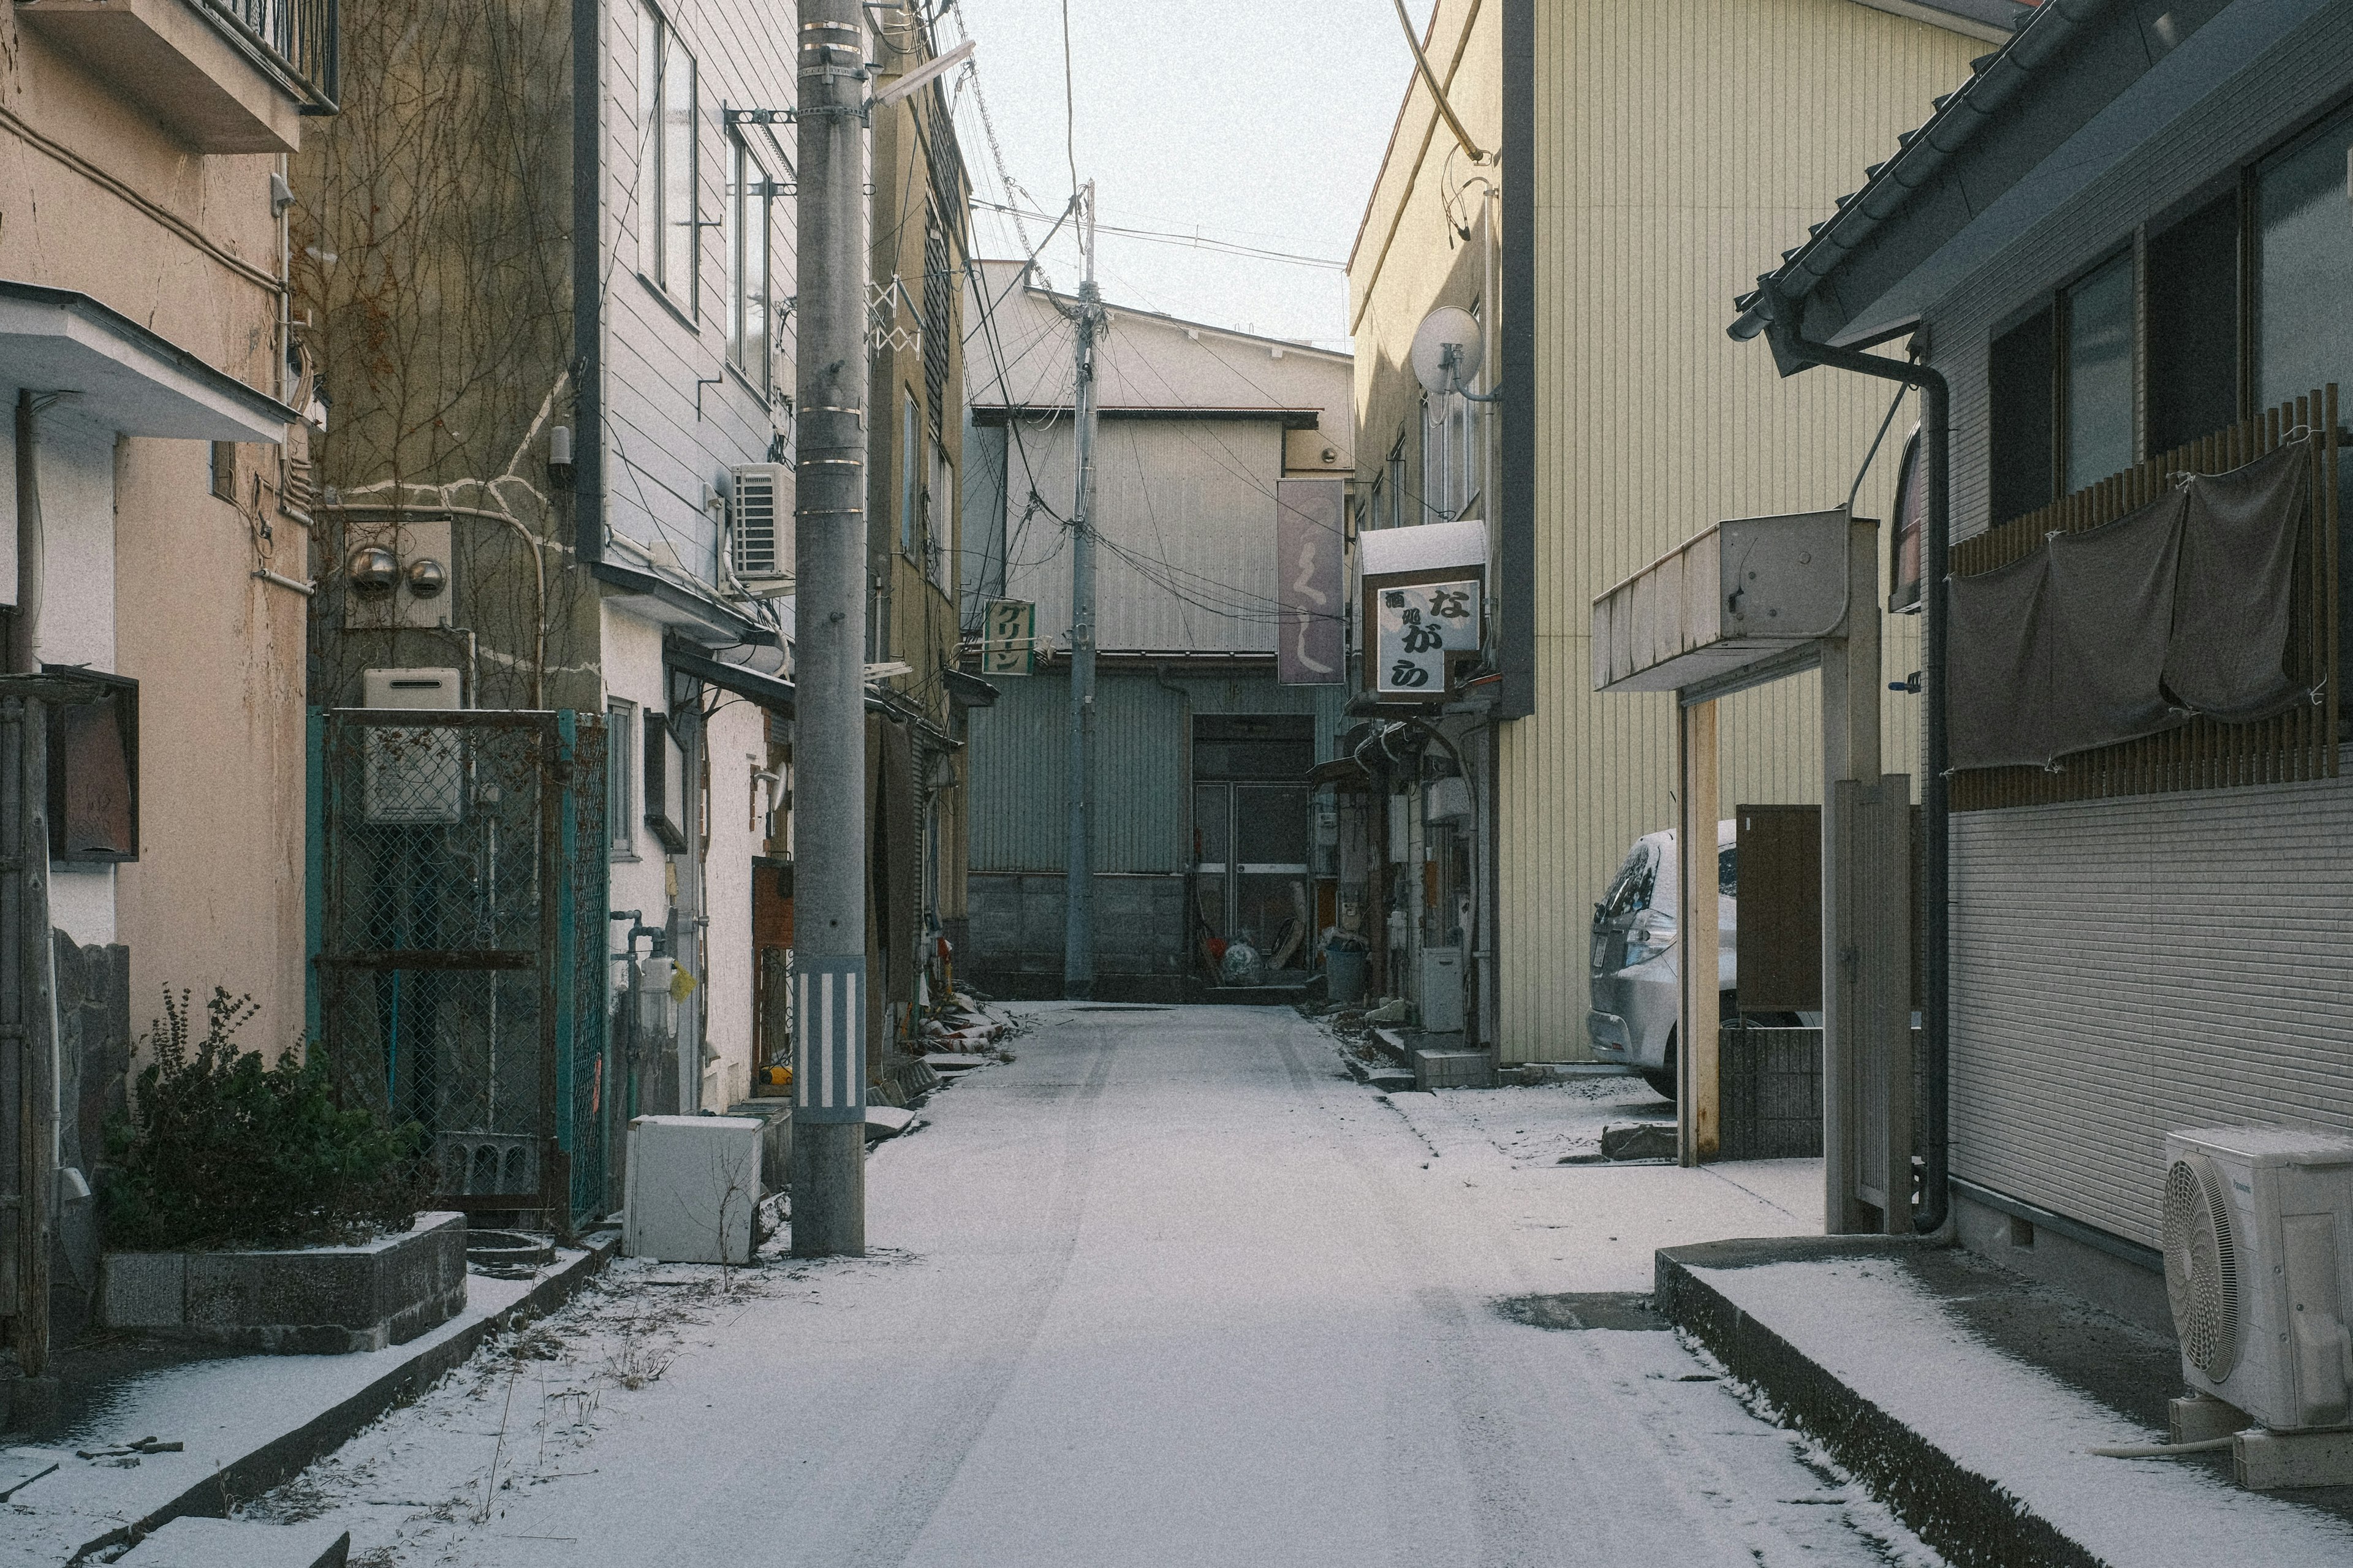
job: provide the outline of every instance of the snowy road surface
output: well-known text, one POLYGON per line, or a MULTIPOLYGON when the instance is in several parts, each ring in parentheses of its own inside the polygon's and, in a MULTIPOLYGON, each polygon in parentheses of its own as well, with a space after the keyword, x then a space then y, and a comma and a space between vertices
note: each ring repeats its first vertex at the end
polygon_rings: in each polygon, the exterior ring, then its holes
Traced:
POLYGON ((934 1099, 927 1126, 870 1158, 870 1258, 734 1271, 622 1264, 586 1300, 476 1360, 417 1404, 394 1413, 252 1510, 346 1523, 359 1564, 886 1565, 1123 1568, 1126 1565, 1694 1565, 1935 1563, 1934 1556, 1792 1436, 1756 1416, 1669 1332, 1540 1329, 1507 1320, 1493 1303, 1535 1293, 1645 1290, 1656 1245, 1812 1229, 1818 1167, 1624 1168, 1517 1161, 1504 1151, 1576 1108, 1558 1087, 1385 1100, 1345 1077, 1330 1039, 1284 1009, 1104 1010, 1034 1006, 1013 1063, 987 1068, 934 1099))

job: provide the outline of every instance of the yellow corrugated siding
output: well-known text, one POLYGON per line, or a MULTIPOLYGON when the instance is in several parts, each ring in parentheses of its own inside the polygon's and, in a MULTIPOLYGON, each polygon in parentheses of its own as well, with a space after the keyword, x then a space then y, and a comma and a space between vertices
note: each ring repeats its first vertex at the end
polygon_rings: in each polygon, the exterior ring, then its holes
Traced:
MULTIPOLYGON (((1930 99, 1958 85, 1984 44, 1840 0, 1678 0, 1673 5, 1548 5, 1538 7, 1536 140, 1537 713, 1503 727, 1499 947, 1502 1045, 1509 1061, 1583 1057, 1589 908, 1632 838, 1672 820, 1672 700, 1591 693, 1586 636, 1591 598, 1716 519, 1819 507, 1842 499, 1886 405, 1886 386, 1821 370, 1782 382, 1765 346, 1726 339, 1729 301, 1930 111, 1930 99)), ((1810 676, 1731 700, 1721 730, 1724 803, 1820 799, 1817 687, 1810 676)), ((1916 773, 1916 699, 1890 696, 1884 766, 1916 773)), ((1890 623, 1886 666, 1892 679, 1918 667, 1916 621, 1890 623)), ((1858 505, 1885 510, 1907 412, 1858 505)))

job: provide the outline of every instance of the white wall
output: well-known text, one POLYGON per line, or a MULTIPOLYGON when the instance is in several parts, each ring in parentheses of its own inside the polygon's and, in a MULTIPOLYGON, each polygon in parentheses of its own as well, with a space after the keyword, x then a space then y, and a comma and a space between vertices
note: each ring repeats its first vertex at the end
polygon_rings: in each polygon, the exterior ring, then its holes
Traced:
MULTIPOLYGON (((36 447, 41 506, 43 595, 37 638, 37 656, 43 663, 82 664, 108 672, 116 670, 114 539, 116 437, 114 431, 79 416, 61 403, 40 416, 36 447)), ((83 944, 112 942, 116 936, 116 868, 110 864, 54 866, 50 884, 51 923, 83 944)), ((9 495, 13 533, 14 488, 9 495)))

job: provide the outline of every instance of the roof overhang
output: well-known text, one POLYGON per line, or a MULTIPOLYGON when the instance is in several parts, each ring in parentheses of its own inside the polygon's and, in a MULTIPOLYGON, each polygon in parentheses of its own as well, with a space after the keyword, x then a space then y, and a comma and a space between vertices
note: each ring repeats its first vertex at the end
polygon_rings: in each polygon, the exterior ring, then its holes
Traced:
POLYGON ((778 640, 777 632, 711 596, 660 574, 606 561, 590 563, 593 575, 607 588, 606 602, 644 619, 655 622, 691 641, 712 647, 748 644, 769 647, 778 640))
POLYGON ((1867 171, 1866 183, 1736 303, 1736 339, 1768 331, 1785 375, 1811 363, 1795 345, 1801 340, 1855 346, 1883 340, 1910 325, 1983 266, 2328 6, 2332 0, 2046 0, 2005 47, 1978 60, 1971 80, 1943 100, 1926 125, 1904 137, 1895 157, 1867 171))
POLYGON ((1591 628, 1592 689, 1605 692, 1704 691, 1721 696, 1814 665, 1821 638, 1839 635, 1846 625, 1850 607, 1850 516, 1841 510, 1724 521, 1707 530, 1592 601, 1591 628))
POLYGON ((665 639, 664 660, 671 668, 791 718, 796 712, 796 689, 793 681, 744 665, 713 658, 673 639, 665 639))
POLYGON ((71 408, 84 418, 128 436, 282 445, 296 412, 205 363, 196 355, 82 293, 0 279, 0 388, 12 403, 17 390, 69 395, 71 408))
POLYGON ((967 709, 993 706, 1001 695, 1000 689, 988 680, 950 666, 944 666, 942 671, 945 689, 952 701, 959 708, 967 709))

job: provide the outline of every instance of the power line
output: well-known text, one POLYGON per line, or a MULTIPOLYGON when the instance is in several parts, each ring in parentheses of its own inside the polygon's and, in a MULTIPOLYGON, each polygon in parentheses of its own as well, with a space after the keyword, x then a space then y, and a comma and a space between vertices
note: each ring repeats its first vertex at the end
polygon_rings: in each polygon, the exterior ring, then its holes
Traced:
MULTIPOLYGON (((1158 243, 1207 250, 1245 258, 1345 272, 1347 265, 1343 261, 1252 246, 1200 234, 1099 223, 1097 231, 1158 243)), ((975 198, 973 205, 1008 215, 1018 222, 1024 218, 1043 221, 1045 215, 975 198)))

